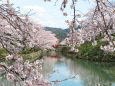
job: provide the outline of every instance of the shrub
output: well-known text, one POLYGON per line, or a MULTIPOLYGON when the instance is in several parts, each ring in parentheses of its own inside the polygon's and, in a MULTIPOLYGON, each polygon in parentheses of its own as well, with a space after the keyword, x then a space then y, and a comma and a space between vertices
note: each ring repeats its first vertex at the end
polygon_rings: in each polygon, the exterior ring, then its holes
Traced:
POLYGON ((109 52, 106 52, 100 49, 101 44, 103 46, 108 44, 108 42, 103 42, 99 40, 103 37, 101 35, 100 37, 99 35, 98 40, 95 41, 97 41, 97 45, 95 46, 92 45, 92 42, 86 41, 85 43, 78 47, 75 47, 79 49, 79 52, 77 53, 79 57, 81 57, 87 59, 100 60, 109 60, 114 58, 115 56, 114 52, 113 54, 109 52))

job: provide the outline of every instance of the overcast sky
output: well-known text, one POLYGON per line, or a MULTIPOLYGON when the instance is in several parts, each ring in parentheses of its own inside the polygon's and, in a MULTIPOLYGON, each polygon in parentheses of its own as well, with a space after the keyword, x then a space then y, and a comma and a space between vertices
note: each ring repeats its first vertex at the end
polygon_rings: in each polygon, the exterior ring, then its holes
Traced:
MULTIPOLYGON (((65 24, 65 20, 69 19, 70 21, 72 18, 72 12, 73 12, 70 8, 69 3, 67 6, 68 8, 64 11, 68 12, 69 16, 68 17, 64 17, 61 11, 60 12, 60 8, 62 0, 58 0, 57 4, 55 6, 55 1, 57 0, 52 0, 52 2, 45 2, 42 0, 10 0, 10 2, 14 4, 15 7, 20 7, 22 13, 27 13, 31 10, 32 10, 30 14, 34 13, 33 14, 33 15, 30 16, 35 20, 36 20, 43 26, 55 27, 60 28, 66 28, 68 27, 66 23, 65 24)), ((87 11, 91 8, 93 8, 94 4, 94 0, 78 0, 77 4, 76 2, 76 8, 78 9, 75 9, 80 11, 77 11, 83 14, 87 13, 87 11)))

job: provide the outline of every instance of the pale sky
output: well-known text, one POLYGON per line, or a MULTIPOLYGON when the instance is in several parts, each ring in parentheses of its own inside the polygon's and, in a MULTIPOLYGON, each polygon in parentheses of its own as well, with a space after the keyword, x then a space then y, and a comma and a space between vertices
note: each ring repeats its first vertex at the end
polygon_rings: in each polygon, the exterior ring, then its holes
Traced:
MULTIPOLYGON (((44 2, 44 0, 10 0, 11 3, 13 3, 15 7, 20 7, 22 13, 27 13, 31 10, 33 10, 29 13, 31 14, 34 13, 36 14, 31 15, 31 17, 43 26, 47 26, 52 27, 62 28, 64 29, 68 27, 66 23, 65 24, 65 20, 69 19, 70 21, 73 17, 71 16, 73 15, 72 12, 74 12, 70 9, 70 5, 68 3, 67 7, 69 7, 64 11, 66 12, 70 15, 66 17, 64 17, 62 11, 61 13, 60 8, 62 0, 58 0, 57 4, 56 5, 55 7, 55 1, 57 0, 52 0, 52 2, 44 2)), ((76 2, 76 7, 78 11, 76 12, 80 12, 84 14, 88 12, 88 10, 94 7, 95 6, 94 4, 94 0, 78 0, 77 4, 76 2)))

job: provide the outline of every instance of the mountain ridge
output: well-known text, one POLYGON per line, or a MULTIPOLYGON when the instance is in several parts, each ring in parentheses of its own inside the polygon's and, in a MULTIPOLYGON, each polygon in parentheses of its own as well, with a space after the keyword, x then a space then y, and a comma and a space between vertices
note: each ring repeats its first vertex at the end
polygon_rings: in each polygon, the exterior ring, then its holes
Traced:
MULTIPOLYGON (((45 30, 50 31, 55 34, 56 34, 56 37, 61 41, 67 37, 67 32, 68 34, 70 30, 69 29, 69 28, 64 29, 60 28, 52 27, 45 27, 44 26, 45 30)), ((76 28, 74 29, 77 30, 81 28, 80 25, 76 28)))
MULTIPOLYGON (((45 30, 50 31, 55 34, 56 34, 56 36, 60 41, 66 38, 67 36, 68 31, 64 29, 60 28, 50 27, 45 27, 45 30)), ((68 30, 69 30, 69 29, 68 28, 68 30)))

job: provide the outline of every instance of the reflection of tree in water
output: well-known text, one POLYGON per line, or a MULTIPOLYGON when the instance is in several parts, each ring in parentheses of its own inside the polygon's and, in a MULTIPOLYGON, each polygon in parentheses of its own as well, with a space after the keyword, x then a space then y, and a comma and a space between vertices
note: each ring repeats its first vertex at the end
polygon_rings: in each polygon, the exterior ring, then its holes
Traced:
POLYGON ((44 59, 43 69, 42 72, 45 78, 46 77, 48 76, 46 75, 53 73, 53 69, 55 64, 57 61, 57 59, 55 58, 51 58, 50 56, 48 57, 43 57, 44 59))
POLYGON ((4 86, 14 86, 14 83, 6 80, 6 74, 0 77, 0 84, 3 83, 4 83, 4 86))
MULTIPOLYGON (((44 57, 43 71, 43 75, 46 77, 48 76, 46 75, 53 73, 53 71, 55 64, 65 63, 66 64, 69 71, 71 75, 76 74, 74 75, 79 75, 79 76, 81 80, 84 85, 82 86, 97 86, 97 84, 100 84, 100 86, 114 86, 111 84, 115 83, 115 64, 113 63, 105 63, 91 62, 75 59, 71 59, 66 57, 58 56, 61 58, 58 58, 58 60, 55 58, 51 58, 51 56, 47 57, 44 57)), ((51 55, 53 55, 52 53, 51 55)), ((54 55, 56 55, 55 53, 54 55)))
POLYGON ((98 83, 102 86, 112 86, 112 83, 115 82, 115 69, 114 67, 115 65, 111 63, 98 63, 94 62, 96 63, 86 61, 74 60, 65 58, 64 60, 63 60, 68 67, 70 71, 70 73, 78 74, 80 77, 82 81, 83 79, 84 86, 96 86, 98 83))

